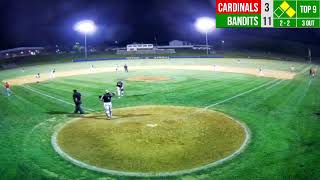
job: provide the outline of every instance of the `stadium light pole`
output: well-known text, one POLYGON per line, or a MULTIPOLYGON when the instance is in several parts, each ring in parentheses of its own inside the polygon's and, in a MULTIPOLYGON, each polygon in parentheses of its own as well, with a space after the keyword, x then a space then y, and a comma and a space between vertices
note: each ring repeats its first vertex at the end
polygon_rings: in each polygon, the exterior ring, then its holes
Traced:
POLYGON ((74 26, 74 30, 79 32, 83 34, 84 34, 85 42, 85 59, 89 58, 88 57, 87 48, 87 36, 88 34, 92 34, 96 31, 96 27, 95 23, 91 20, 84 20, 77 22, 74 26))
POLYGON ((310 48, 308 48, 308 52, 309 64, 312 64, 312 52, 310 48))
POLYGON ((215 28, 216 27, 216 23, 214 19, 207 17, 200 17, 202 18, 198 18, 195 23, 195 26, 200 33, 205 33, 206 37, 206 43, 207 55, 209 55, 209 51, 208 38, 208 33, 212 32, 215 28))
POLYGON ((225 41, 223 40, 221 41, 222 47, 222 51, 224 54, 224 47, 225 41))

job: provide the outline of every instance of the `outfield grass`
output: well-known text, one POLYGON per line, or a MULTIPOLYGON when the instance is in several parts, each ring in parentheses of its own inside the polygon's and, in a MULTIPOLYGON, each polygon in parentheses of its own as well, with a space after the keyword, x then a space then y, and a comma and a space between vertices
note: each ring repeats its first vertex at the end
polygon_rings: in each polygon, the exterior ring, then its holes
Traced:
MULTIPOLYGON (((220 166, 196 173, 172 178, 187 179, 299 179, 319 179, 320 151, 320 140, 319 108, 320 96, 319 92, 320 84, 319 79, 310 80, 306 71, 293 80, 277 81, 267 86, 235 98, 211 108, 228 114, 246 123, 252 133, 251 142, 246 150, 238 157, 220 166)), ((72 106, 30 91, 24 87, 13 87, 14 95, 9 98, 0 94, 0 125, 1 131, 0 144, 0 175, 1 179, 36 179, 45 178, 76 179, 119 178, 119 177, 98 173, 75 166, 59 157, 51 146, 50 140, 56 126, 74 118, 72 106)), ((63 78, 38 84, 33 84, 28 86, 38 91, 72 103, 71 91, 76 88, 83 94, 85 107, 98 111, 102 111, 102 107, 96 98, 107 88, 113 88, 117 79, 124 79, 135 76, 161 76, 170 77, 171 81, 155 82, 127 82, 127 98, 114 100, 114 108, 148 105, 172 105, 202 108, 250 90, 274 79, 239 74, 217 73, 194 71, 150 71, 135 71, 128 74, 120 73, 109 73, 86 75, 63 78)), ((112 66, 119 64, 129 63, 129 66, 155 64, 225 64, 229 66, 258 67, 262 65, 267 69, 288 70, 293 64, 298 72, 309 66, 304 64, 261 60, 244 60, 239 65, 235 59, 202 59, 200 60, 147 61, 124 61, 98 62, 93 64, 97 66, 112 66)), ((9 70, 0 72, 0 80, 38 72, 47 73, 54 66, 58 71, 79 68, 89 68, 91 63, 82 63, 76 64, 67 63, 63 64, 30 66, 24 74, 19 70, 9 70)))

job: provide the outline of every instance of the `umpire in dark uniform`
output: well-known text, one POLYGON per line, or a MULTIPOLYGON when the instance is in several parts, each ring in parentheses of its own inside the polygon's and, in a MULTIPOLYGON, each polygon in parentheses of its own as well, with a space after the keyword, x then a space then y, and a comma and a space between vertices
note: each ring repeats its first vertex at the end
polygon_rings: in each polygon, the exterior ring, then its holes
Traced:
POLYGON ((84 112, 81 107, 82 102, 81 99, 81 95, 77 90, 73 90, 73 100, 75 104, 75 110, 74 112, 75 114, 79 112, 80 114, 84 114, 84 112))

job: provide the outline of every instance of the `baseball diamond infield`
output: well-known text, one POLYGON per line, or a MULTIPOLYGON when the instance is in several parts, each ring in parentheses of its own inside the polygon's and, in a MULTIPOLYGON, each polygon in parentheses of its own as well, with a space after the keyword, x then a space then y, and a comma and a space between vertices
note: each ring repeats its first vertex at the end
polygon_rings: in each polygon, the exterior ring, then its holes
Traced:
POLYGON ((74 163, 83 167, 93 170, 121 175, 142 175, 159 174, 164 173, 169 176, 171 173, 186 172, 216 165, 232 157, 236 154, 240 153, 248 142, 249 134, 245 126, 229 117, 221 113, 209 110, 205 110, 196 108, 169 106, 142 106, 136 107, 117 109, 114 112, 115 116, 112 121, 107 121, 104 114, 92 114, 81 118, 75 119, 66 124, 56 132, 53 138, 53 145, 58 153, 74 163))

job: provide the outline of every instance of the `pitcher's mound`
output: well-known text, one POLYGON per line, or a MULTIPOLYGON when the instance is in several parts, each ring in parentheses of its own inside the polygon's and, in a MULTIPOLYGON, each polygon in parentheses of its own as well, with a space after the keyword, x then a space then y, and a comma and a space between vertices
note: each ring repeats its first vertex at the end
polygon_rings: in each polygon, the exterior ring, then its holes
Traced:
POLYGON ((160 81, 166 81, 171 79, 167 77, 155 76, 140 76, 136 77, 128 78, 129 81, 143 81, 147 82, 160 81))
POLYGON ((114 110, 114 120, 106 120, 105 114, 94 114, 72 121, 63 127, 56 135, 57 145, 64 152, 74 159, 87 165, 120 172, 159 173, 167 172, 167 173, 193 169, 209 165, 224 158, 228 157, 240 149, 246 141, 248 135, 244 126, 225 115, 214 111, 193 108, 169 106, 144 106, 114 110))

